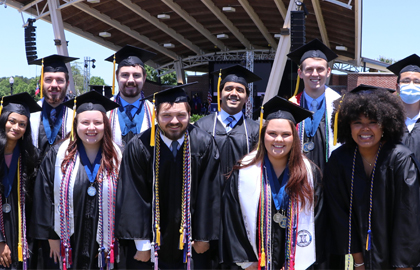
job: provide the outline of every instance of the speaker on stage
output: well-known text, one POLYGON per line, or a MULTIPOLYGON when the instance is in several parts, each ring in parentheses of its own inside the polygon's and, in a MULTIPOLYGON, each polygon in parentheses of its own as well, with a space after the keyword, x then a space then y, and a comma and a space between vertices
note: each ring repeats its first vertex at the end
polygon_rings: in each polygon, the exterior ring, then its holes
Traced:
POLYGON ((291 46, 290 51, 293 51, 298 48, 306 44, 306 36, 305 17, 306 15, 304 10, 299 10, 301 11, 291 11, 291 46))
POLYGON ((33 26, 33 23, 37 20, 33 19, 28 19, 28 25, 24 28, 25 34, 25 44, 26 56, 28 64, 29 64, 33 63, 31 62, 37 59, 36 38, 36 26, 33 26))

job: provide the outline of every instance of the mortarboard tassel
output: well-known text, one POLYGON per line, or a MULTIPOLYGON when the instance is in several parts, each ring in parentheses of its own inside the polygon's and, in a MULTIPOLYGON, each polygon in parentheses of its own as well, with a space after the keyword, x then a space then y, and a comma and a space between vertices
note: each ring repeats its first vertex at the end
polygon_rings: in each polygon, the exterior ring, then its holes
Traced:
POLYGON ((219 113, 221 109, 220 108, 220 90, 221 78, 222 72, 221 74, 221 70, 220 68, 218 81, 217 88, 217 97, 218 107, 218 111, 219 113))
POLYGON ((156 92, 153 96, 153 102, 154 108, 153 108, 151 124, 151 129, 150 146, 155 146, 155 127, 156 109, 155 98, 156 92))
POLYGON ((40 97, 42 100, 43 96, 43 88, 44 72, 44 57, 42 60, 41 70, 41 74, 40 83, 41 84, 40 89, 40 97))
POLYGON ((1 100, 0 109, 0 115, 1 115, 3 108, 3 101, 4 95, 1 100))
POLYGON ((74 99, 73 114, 72 124, 71 133, 71 141, 75 140, 74 139, 74 122, 76 111, 76 105, 77 101, 76 100, 76 96, 74 99))
POLYGON ((293 96, 296 96, 298 93, 300 81, 300 78, 298 74, 297 81, 295 89, 293 96))
MULTIPOLYGON (((261 136, 261 132, 263 124, 263 120, 264 106, 261 106, 260 115, 259 133, 259 139, 261 136)), ((260 141, 262 140, 259 140, 258 144, 258 148, 256 149, 259 149, 260 145, 260 141)))
POLYGON ((340 111, 342 101, 344 97, 344 94, 341 100, 340 99, 340 104, 335 115, 334 122, 334 130, 333 145, 335 146, 337 144, 338 128, 338 121, 339 109, 340 111))
POLYGON ((115 80, 116 76, 115 72, 116 62, 116 57, 114 53, 113 62, 113 73, 112 77, 113 75, 112 90, 112 94, 114 97, 115 93, 115 80))

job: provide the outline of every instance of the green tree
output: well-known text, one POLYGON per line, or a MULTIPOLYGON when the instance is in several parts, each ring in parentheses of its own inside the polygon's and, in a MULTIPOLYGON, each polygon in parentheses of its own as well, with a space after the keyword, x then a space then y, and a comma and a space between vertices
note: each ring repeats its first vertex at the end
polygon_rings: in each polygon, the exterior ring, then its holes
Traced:
POLYGON ((385 56, 379 56, 378 60, 385 63, 390 64, 390 65, 396 62, 394 59, 383 57, 385 56))
POLYGON ((75 87, 76 94, 78 95, 83 93, 88 89, 84 89, 84 77, 82 73, 82 69, 80 65, 77 62, 72 65, 71 66, 72 73, 75 87))
POLYGON ((92 76, 90 79, 90 80, 89 84, 92 85, 106 85, 104 79, 100 77, 96 76, 92 76))
MULTIPOLYGON (((170 85, 175 85, 177 84, 177 80, 175 71, 173 72, 172 72, 160 77, 160 80, 161 84, 170 85)), ((145 67, 147 75, 147 79, 154 82, 159 82, 159 79, 157 70, 147 65, 145 65, 145 67)))

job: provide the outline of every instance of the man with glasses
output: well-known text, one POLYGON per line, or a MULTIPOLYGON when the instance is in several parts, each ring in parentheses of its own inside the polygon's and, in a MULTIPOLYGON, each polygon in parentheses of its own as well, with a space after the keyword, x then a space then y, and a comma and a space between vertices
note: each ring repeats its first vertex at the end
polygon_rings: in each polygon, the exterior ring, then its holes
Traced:
POLYGON ((389 66, 388 69, 398 76, 397 81, 396 88, 404 105, 406 113, 406 128, 404 132, 404 136, 402 141, 407 147, 413 151, 418 160, 420 157, 420 86, 420 56, 413 54, 389 66))

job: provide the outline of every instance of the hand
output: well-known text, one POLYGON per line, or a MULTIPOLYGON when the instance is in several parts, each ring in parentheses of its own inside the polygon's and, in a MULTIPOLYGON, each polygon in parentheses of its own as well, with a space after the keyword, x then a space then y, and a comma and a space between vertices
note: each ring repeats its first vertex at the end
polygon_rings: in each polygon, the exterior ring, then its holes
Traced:
POLYGON ((149 261, 151 257, 151 250, 146 250, 148 251, 137 251, 134 257, 135 260, 145 262, 149 261))
POLYGON ((246 270, 254 270, 258 269, 258 262, 253 262, 250 266, 245 269, 246 270))
POLYGON ((50 258, 54 258, 54 263, 60 262, 61 261, 60 248, 60 240, 56 240, 48 239, 48 240, 50 247, 50 258))
POLYGON ((6 242, 1 242, 0 245, 0 266, 1 264, 4 268, 5 267, 9 268, 12 262, 11 256, 11 252, 6 242))
POLYGON ((206 252, 209 248, 210 246, 209 242, 195 241, 192 244, 194 249, 198 255, 199 254, 206 252))

